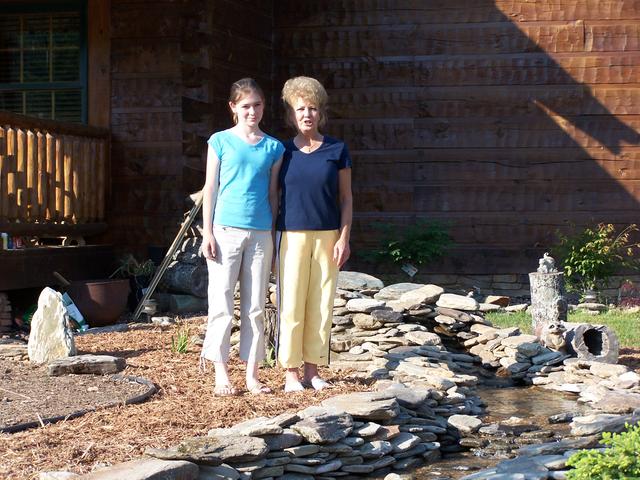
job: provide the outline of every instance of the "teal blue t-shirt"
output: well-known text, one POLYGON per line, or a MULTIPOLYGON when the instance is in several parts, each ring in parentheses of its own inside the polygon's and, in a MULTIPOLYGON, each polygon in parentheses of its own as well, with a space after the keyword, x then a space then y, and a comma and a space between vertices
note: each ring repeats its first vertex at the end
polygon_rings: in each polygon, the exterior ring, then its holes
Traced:
POLYGON ((284 147, 280 141, 266 135, 255 145, 248 144, 228 129, 211 135, 208 142, 218 157, 220 162, 218 194, 213 219, 213 224, 249 229, 270 230, 272 225, 272 215, 269 200, 269 184, 271 168, 283 155, 284 147))

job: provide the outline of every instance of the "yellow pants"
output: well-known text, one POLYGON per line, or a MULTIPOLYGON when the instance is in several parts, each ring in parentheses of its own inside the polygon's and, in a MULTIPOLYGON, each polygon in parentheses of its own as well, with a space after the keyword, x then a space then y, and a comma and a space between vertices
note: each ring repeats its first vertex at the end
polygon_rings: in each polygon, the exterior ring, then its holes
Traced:
POLYGON ((338 268, 333 259, 333 248, 339 236, 337 229, 326 231, 285 231, 281 233, 279 253, 279 279, 280 313, 278 343, 278 361, 283 368, 298 368, 303 362, 326 366, 329 361, 330 335, 332 323, 333 305, 337 282, 338 268))

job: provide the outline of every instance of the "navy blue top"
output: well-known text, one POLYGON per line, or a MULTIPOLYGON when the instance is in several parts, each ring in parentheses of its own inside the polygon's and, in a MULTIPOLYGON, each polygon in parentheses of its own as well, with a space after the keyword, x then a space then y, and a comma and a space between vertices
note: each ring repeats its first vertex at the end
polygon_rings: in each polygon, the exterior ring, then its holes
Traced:
POLYGON ((348 150, 344 142, 325 135, 321 146, 311 153, 304 153, 297 148, 292 139, 284 143, 285 149, 280 175, 281 200, 279 213, 276 224, 277 230, 334 230, 340 228, 340 218, 338 176, 338 170, 351 167, 352 163, 348 150))

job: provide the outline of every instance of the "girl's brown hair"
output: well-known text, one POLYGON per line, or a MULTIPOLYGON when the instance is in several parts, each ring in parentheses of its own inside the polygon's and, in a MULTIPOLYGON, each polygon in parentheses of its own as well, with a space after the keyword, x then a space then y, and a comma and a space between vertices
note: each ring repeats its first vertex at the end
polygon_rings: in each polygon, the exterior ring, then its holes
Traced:
MULTIPOLYGON (((241 100, 244 96, 256 92, 262 99, 264 103, 265 97, 263 90, 253 78, 246 77, 248 78, 243 78, 233 83, 230 89, 229 102, 235 104, 241 100)), ((237 115, 231 111, 234 124, 238 121, 237 115)))

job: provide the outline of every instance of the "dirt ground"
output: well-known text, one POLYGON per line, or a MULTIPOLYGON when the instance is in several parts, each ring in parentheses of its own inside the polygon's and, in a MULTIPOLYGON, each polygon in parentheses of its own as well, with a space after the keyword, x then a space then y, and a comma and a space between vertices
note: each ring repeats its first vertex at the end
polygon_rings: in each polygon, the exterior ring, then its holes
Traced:
MULTIPOLYGON (((140 404, 102 408, 81 417, 21 432, 0 434, 0 477, 14 480, 35 479, 39 471, 68 470, 78 473, 88 472, 97 466, 108 465, 136 458, 148 447, 169 447, 190 436, 205 435, 210 428, 229 426, 243 420, 259 416, 273 416, 284 411, 296 411, 340 393, 366 390, 370 387, 347 372, 322 371, 323 375, 334 384, 334 388, 321 392, 309 390, 286 395, 283 391, 283 372, 277 368, 262 368, 261 379, 275 391, 271 395, 254 396, 246 392, 236 397, 219 398, 212 395, 213 371, 200 372, 198 368, 199 347, 192 347, 184 354, 171 352, 171 338, 186 325, 194 334, 205 318, 196 317, 184 321, 182 325, 166 329, 155 328, 77 337, 76 344, 80 353, 110 354, 127 358, 128 365, 123 374, 144 377, 155 383, 159 390, 149 401, 140 404)), ((6 398, 30 397, 29 407, 38 412, 58 410, 61 414, 80 405, 132 393, 112 388, 104 378, 84 376, 49 379, 42 367, 32 367, 25 363, 3 361, 0 365, 0 409, 0 423, 9 422, 6 398), (96 388, 103 396, 99 398, 89 396, 96 388), (52 383, 65 393, 55 393, 52 383)), ((640 349, 622 348, 619 361, 640 372, 640 349)), ((231 361, 232 379, 235 385, 244 386, 242 364, 236 359, 231 361)), ((18 412, 15 416, 30 416, 29 412, 18 412)))
MULTIPOLYGON (((99 465, 108 465, 137 458, 148 447, 170 447, 186 437, 206 434, 210 428, 230 426, 242 420, 260 416, 274 416, 285 411, 296 411, 340 393, 367 390, 367 385, 346 372, 337 373, 329 370, 321 372, 335 387, 322 392, 308 391, 286 394, 282 390, 284 384, 282 371, 277 368, 261 368, 261 379, 274 390, 273 394, 257 396, 244 392, 236 397, 213 397, 213 371, 200 372, 198 367, 199 347, 191 347, 186 354, 171 352, 171 338, 181 326, 163 330, 159 328, 76 337, 76 343, 79 353, 110 354, 127 358, 128 365, 123 374, 144 377, 155 383, 159 390, 149 401, 140 404, 103 408, 80 417, 21 432, 0 434, 0 478, 16 480, 35 479, 39 471, 62 470, 84 473, 99 465)), ((52 405, 58 400, 57 408, 62 412, 71 407, 64 402, 86 397, 88 388, 104 385, 104 379, 77 376, 54 380, 47 378, 44 370, 13 361, 13 365, 0 364, 0 388, 11 391, 13 396, 27 395, 33 401, 30 405, 34 410, 43 411, 44 404, 52 405), (38 376, 43 385, 50 381, 64 383, 65 395, 54 395, 41 386, 38 395, 33 395, 38 376), (28 382, 15 380, 23 371, 32 375, 28 382), (39 398, 43 405, 35 403, 39 398)), ((244 387, 244 372, 241 362, 233 358, 230 363, 234 385, 244 387)), ((204 319, 196 317, 184 322, 194 334, 204 319)), ((0 400, 11 395, 0 390, 0 400)))

